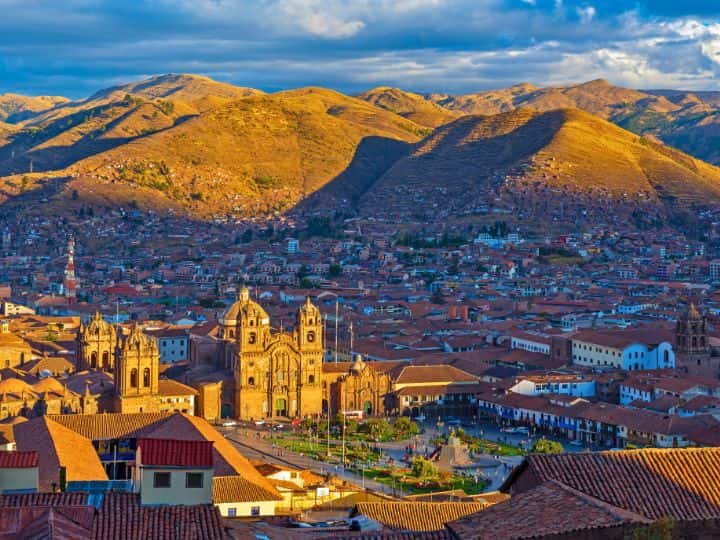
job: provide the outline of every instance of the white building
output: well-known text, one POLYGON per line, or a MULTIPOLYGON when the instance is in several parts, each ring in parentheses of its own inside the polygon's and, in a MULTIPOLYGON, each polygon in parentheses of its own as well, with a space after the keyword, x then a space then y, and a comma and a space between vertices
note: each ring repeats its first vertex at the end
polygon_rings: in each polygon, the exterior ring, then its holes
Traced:
POLYGON ((593 397, 596 393, 596 385, 594 380, 577 375, 559 374, 518 377, 514 386, 510 387, 510 391, 520 394, 534 396, 546 394, 555 394, 568 395, 578 397, 593 397))
POLYGON ((516 332, 511 334, 511 348, 524 350, 530 352, 534 352, 549 355, 551 351, 551 340, 550 336, 530 333, 526 332, 516 332))
POLYGON ((669 341, 660 339, 650 331, 633 329, 631 330, 601 331, 588 330, 580 332, 572 337, 572 360, 574 364, 592 367, 605 367, 628 370, 641 370, 675 368, 675 354, 669 341))

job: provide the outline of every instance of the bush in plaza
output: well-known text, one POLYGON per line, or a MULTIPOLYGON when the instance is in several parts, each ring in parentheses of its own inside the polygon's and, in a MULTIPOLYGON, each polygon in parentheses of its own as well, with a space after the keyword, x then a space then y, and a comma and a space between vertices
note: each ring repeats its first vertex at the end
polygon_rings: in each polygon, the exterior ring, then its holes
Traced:
POLYGON ((411 471, 412 475, 420 479, 431 478, 436 477, 438 473, 437 467, 430 461, 420 456, 416 456, 412 463, 411 471))
POLYGON ((408 418, 403 416, 397 419, 394 424, 393 427, 397 436, 401 438, 406 438, 414 435, 419 432, 419 428, 417 424, 413 421, 408 418))
POLYGON ((561 443, 549 440, 543 437, 537 440, 531 449, 531 453, 550 454, 564 453, 564 448, 561 443))

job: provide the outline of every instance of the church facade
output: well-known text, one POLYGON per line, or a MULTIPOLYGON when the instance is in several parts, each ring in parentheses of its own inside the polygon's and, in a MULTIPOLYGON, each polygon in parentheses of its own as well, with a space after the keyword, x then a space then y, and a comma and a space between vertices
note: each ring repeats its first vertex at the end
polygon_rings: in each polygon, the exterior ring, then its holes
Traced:
POLYGON ((222 343, 221 352, 226 367, 233 373, 234 387, 234 416, 244 420, 278 417, 303 417, 321 414, 323 398, 322 373, 323 349, 323 325, 319 309, 308 300, 298 311, 294 329, 290 332, 280 329, 272 329, 267 312, 256 302, 251 300, 248 289, 243 287, 236 302, 221 316, 219 337, 222 343))

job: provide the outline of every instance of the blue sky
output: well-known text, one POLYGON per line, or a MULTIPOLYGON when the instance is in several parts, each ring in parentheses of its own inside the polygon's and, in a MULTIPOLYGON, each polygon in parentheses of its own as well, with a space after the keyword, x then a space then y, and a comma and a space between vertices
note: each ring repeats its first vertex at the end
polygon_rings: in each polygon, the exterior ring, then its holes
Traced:
POLYGON ((198 73, 235 84, 269 90, 320 84, 350 93, 381 85, 393 85, 416 91, 460 93, 507 86, 525 81, 540 85, 574 83, 601 77, 620 85, 641 88, 673 88, 720 90, 720 0, 174 0, 0 0, 0 93, 59 94, 78 99, 106 86, 163 73, 198 73))

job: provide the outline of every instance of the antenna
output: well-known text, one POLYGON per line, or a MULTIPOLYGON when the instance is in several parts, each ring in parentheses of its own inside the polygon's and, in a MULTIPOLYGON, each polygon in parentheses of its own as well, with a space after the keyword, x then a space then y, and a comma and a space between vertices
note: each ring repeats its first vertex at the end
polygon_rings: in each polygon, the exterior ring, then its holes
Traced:
POLYGON ((349 353, 352 360, 353 353, 354 343, 354 338, 353 321, 351 320, 349 324, 350 342, 350 348, 349 353))

